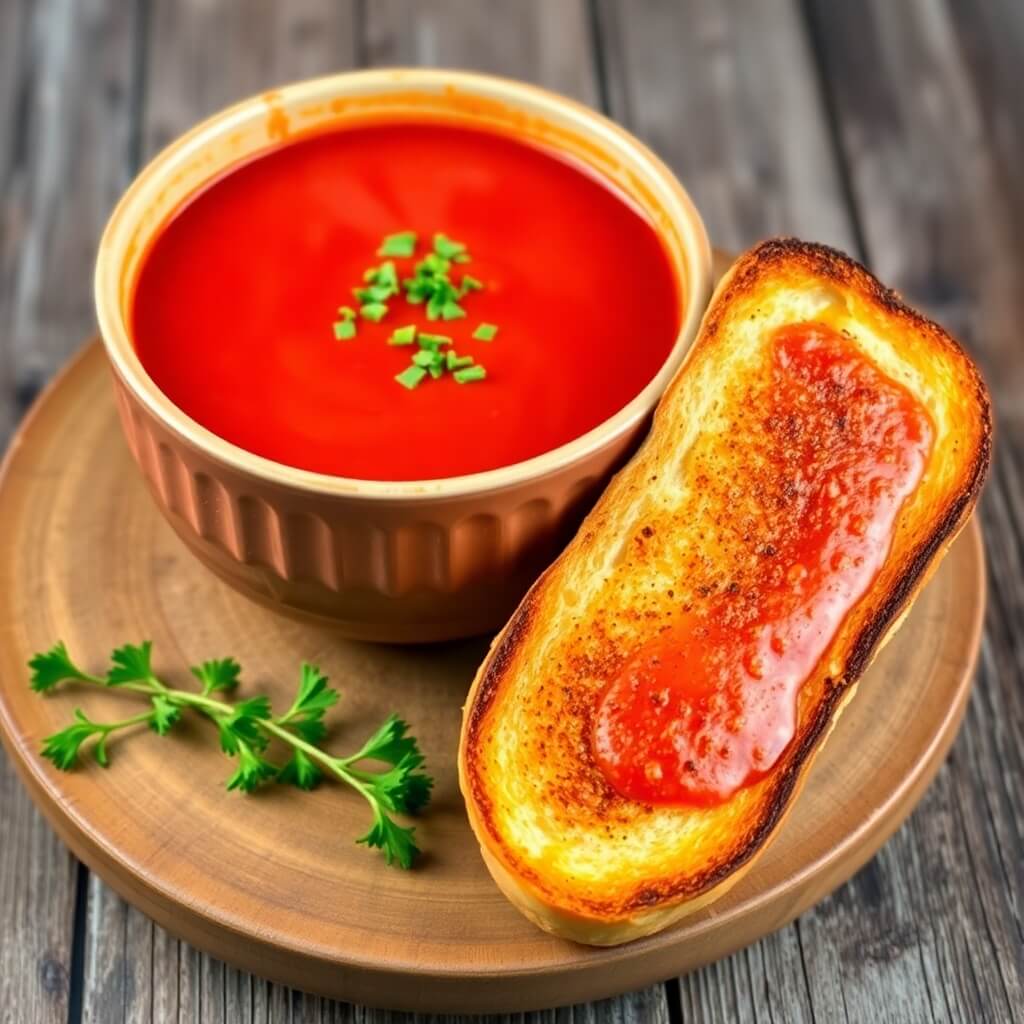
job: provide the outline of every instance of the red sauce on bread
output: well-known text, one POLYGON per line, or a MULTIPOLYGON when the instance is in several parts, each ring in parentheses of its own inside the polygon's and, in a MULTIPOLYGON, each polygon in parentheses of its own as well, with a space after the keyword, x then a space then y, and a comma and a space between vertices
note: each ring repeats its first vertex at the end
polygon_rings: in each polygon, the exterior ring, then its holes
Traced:
POLYGON ((439 123, 385 123, 327 131, 273 148, 225 174, 185 204, 161 229, 144 258, 134 295, 131 329, 139 359, 159 387, 185 413, 228 442, 280 463, 332 475, 390 481, 448 478, 509 465, 552 450, 586 433, 621 409, 651 381, 675 344, 681 316, 677 279, 660 238, 644 214, 607 182, 558 154, 502 135, 439 123), (465 269, 485 285, 465 301, 466 319, 449 322, 426 320, 424 309, 396 300, 380 324, 359 320, 357 338, 335 342, 331 330, 340 305, 358 306, 352 295, 385 235, 415 229, 422 242, 415 258, 395 260, 399 275, 407 277, 437 231, 467 244, 473 260, 465 269), (394 328, 409 324, 454 337, 456 350, 486 365, 487 381, 461 387, 450 375, 406 391, 393 378, 410 364, 410 349, 386 344, 394 328), (471 339, 474 328, 485 321, 501 328, 492 344, 471 339))
POLYGON ((778 329, 772 340, 770 406, 756 448, 775 484, 763 491, 762 512, 770 533, 761 570, 745 581, 740 595, 727 586, 674 620, 672 627, 638 651, 598 697, 592 736, 594 756, 611 785, 625 797, 649 803, 712 806, 771 771, 797 730, 797 697, 849 612, 871 585, 888 553, 900 507, 921 479, 934 432, 927 412, 905 387, 889 378, 838 332, 820 323, 803 323, 778 329))

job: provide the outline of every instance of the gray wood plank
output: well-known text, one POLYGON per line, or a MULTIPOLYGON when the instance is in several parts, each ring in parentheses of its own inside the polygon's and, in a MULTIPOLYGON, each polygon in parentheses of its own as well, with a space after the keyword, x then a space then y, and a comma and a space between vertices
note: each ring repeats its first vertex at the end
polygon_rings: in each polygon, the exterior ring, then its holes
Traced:
MULTIPOLYGON (((4 438, 42 382, 92 330, 91 276, 95 239, 113 199, 127 179, 124 122, 130 88, 133 5, 103 0, 74 4, 56 0, 0 4, 0 323, 5 341, 0 348, 0 435, 4 438)), ((4 833, 0 843, 0 1021, 65 1021, 72 1009, 73 931, 78 870, 73 859, 36 812, 4 756, 0 752, 0 803, 4 833)))
POLYGON ((403 0, 376 0, 365 7, 365 64, 462 67, 532 81, 596 106, 599 102, 599 86, 594 60, 586 0, 515 0, 417 0, 414 6, 403 0))
MULTIPOLYGON (((1011 3, 960 4, 913 1, 894 6, 878 0, 854 11, 815 1, 812 11, 869 258, 886 279, 953 329, 981 361, 995 396, 1000 432, 992 476, 981 509, 989 552, 990 606, 978 684, 952 758, 919 811, 884 854, 905 868, 890 875, 896 900, 883 899, 884 912, 906 899, 908 907, 893 919, 898 932, 924 950, 930 969, 930 1011, 936 1020, 1024 1019, 1024 934, 1020 920, 1024 888, 1024 836, 1018 795, 1024 790, 1024 761, 1019 738, 1024 727, 1024 654, 1018 632, 1024 613, 1021 505, 1024 462, 1024 417, 1020 401, 1024 377, 1019 328, 1024 309, 1019 270, 1024 263, 1024 209, 1017 170, 1009 162, 1024 155, 1024 106, 1017 82, 1008 78, 1011 48, 1024 40, 1024 12, 1011 3)), ((902 1019, 913 1019, 914 1006, 904 1005, 902 1019)))
POLYGON ((762 0, 756 4, 737 0, 598 0, 599 27, 611 114, 650 144, 676 171, 699 207, 715 245, 738 250, 765 236, 787 232, 852 249, 854 241, 806 34, 795 0, 762 0))
POLYGON ((24 69, 16 121, 15 162, 5 188, 5 200, 20 211, 7 323, 16 402, 22 410, 40 386, 94 328, 91 281, 97 237, 116 198, 129 179, 130 107, 132 91, 132 47, 136 5, 98 0, 78 4, 49 0, 27 5, 30 15, 21 58, 24 69))
POLYGON ((215 3, 204 0, 153 0, 148 29, 149 60, 145 88, 145 113, 142 132, 144 156, 148 159, 177 135, 203 117, 246 96, 289 81, 351 68, 356 63, 358 39, 356 31, 354 0, 291 0, 287 5, 269 0, 231 0, 215 3))

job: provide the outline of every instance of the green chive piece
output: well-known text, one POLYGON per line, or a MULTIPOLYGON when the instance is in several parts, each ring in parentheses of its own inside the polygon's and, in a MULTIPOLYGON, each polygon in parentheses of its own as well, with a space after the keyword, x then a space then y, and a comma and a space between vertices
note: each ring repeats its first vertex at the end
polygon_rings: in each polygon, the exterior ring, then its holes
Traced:
POLYGON ((338 308, 338 312, 342 319, 347 321, 355 319, 356 313, 350 306, 342 306, 338 308))
POLYGON ((449 349, 446 353, 446 367, 450 371, 473 364, 473 356, 458 356, 454 351, 449 349))
POLYGON ((429 333, 422 331, 418 333, 417 340, 422 348, 437 348, 443 345, 449 345, 453 342, 450 337, 442 335, 429 333))
POLYGON ((376 285, 389 289, 391 294, 397 294, 399 290, 399 282, 393 261, 387 260, 377 270, 375 281, 376 285))
POLYGON ((432 365, 428 368, 430 375, 433 379, 438 379, 443 375, 444 371, 443 365, 438 364, 436 365, 432 365))
POLYGON ((370 302, 361 306, 360 311, 363 318, 378 323, 388 313, 388 306, 379 302, 370 302))
POLYGON ((497 325, 484 322, 478 325, 472 334, 474 339, 486 342, 492 341, 497 334, 499 329, 497 325))
POLYGON ((437 293, 435 293, 430 296, 427 306, 427 318, 431 320, 436 320, 440 318, 446 301, 437 293))
POLYGON ((415 325, 408 325, 394 330, 389 339, 388 344, 397 346, 402 345, 408 345, 414 343, 416 336, 416 329, 415 325))
POLYGON ((466 244, 448 238, 443 234, 439 233, 434 235, 434 250, 437 255, 444 259, 455 260, 462 262, 468 261, 468 256, 466 244), (466 257, 461 260, 460 257, 466 257))
POLYGON ((334 336, 336 340, 350 340, 356 336, 356 322, 352 319, 344 319, 333 324, 334 336))
POLYGON ((415 389, 427 375, 427 371, 421 367, 415 365, 411 365, 393 378, 404 387, 410 390, 415 389))
POLYGON ((439 351, 423 349, 415 353, 412 358, 413 364, 422 367, 429 369, 436 366, 443 366, 444 358, 439 351))
POLYGON ((377 255, 384 257, 397 257, 401 258, 413 256, 418 237, 416 232, 410 230, 392 234, 385 237, 380 247, 377 251, 377 255))
POLYGON ((353 293, 358 300, 364 304, 378 303, 383 302, 396 292, 385 286, 374 284, 369 287, 363 288, 354 288, 353 293))
POLYGON ((460 298, 471 291, 476 291, 483 290, 484 287, 482 282, 466 273, 461 279, 458 291, 458 295, 460 298))
POLYGON ((475 365, 456 370, 453 375, 457 383, 462 384, 485 379, 487 375, 484 366, 475 365))
POLYGON ((441 312, 442 319, 447 321, 464 318, 466 314, 465 310, 454 300, 450 300, 444 303, 441 312))

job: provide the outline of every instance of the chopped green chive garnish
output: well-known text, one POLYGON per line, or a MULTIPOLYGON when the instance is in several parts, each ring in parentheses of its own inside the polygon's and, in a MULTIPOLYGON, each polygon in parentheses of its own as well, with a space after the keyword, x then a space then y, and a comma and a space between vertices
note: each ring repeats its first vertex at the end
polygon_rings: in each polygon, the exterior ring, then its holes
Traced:
POLYGON ((443 234, 439 233, 434 235, 434 250, 437 255, 445 259, 461 262, 468 262, 469 256, 465 244, 448 238, 443 234))
POLYGON ((420 366, 425 368, 440 367, 444 365, 444 358, 440 351, 424 349, 415 353, 412 358, 414 365, 420 366))
POLYGON ((389 288, 376 285, 363 288, 353 288, 353 295, 363 304, 379 303, 384 301, 394 294, 389 288))
POLYGON ((417 233, 411 230, 393 234, 386 236, 377 252, 380 257, 408 257, 413 255, 417 241, 417 233))
MULTIPOLYGON (((466 244, 439 233, 433 235, 433 249, 415 263, 411 277, 400 279, 393 258, 408 258, 415 254, 419 237, 411 229, 386 236, 377 251, 383 262, 365 269, 360 285, 351 290, 358 302, 358 312, 350 306, 338 307, 338 319, 333 324, 334 338, 347 341, 357 336, 359 318, 379 324, 389 312, 389 300, 403 292, 409 305, 425 305, 426 319, 449 321, 464 319, 467 313, 461 302, 468 294, 484 289, 483 282, 468 274, 462 274, 457 284, 450 277, 453 265, 469 263, 471 258, 466 244)), ((442 347, 452 345, 452 337, 420 331, 414 323, 392 329, 387 344, 395 346, 419 345, 412 357, 412 364, 394 378, 404 387, 413 390, 429 375, 436 380, 449 371, 459 384, 486 379, 486 370, 470 356, 462 356, 442 347)), ((480 323, 471 336, 487 343, 497 335, 497 325, 480 323)))
POLYGON ((446 351, 446 367, 450 371, 473 364, 473 356, 457 356, 453 350, 446 351))
POLYGON ((453 342, 450 337, 442 335, 429 333, 420 331, 417 337, 418 342, 422 348, 436 348, 443 345, 449 345, 453 342))
POLYGON ((378 286, 383 287, 387 287, 392 294, 397 294, 399 290, 399 282, 393 261, 387 260, 377 269, 374 282, 378 286))
POLYGON ((363 318, 379 323, 388 312, 388 306, 379 302, 370 302, 361 306, 360 311, 363 318))
POLYGON ((477 340, 488 342, 492 341, 498 332, 498 326, 486 322, 481 324, 474 330, 472 337, 477 340))
POLYGON ((389 339, 388 343, 395 346, 412 344, 415 340, 416 336, 416 328, 414 324, 395 329, 389 339))
POLYGON ((411 390, 418 386, 421 381, 426 377, 427 371, 420 366, 412 365, 393 378, 404 387, 411 390))

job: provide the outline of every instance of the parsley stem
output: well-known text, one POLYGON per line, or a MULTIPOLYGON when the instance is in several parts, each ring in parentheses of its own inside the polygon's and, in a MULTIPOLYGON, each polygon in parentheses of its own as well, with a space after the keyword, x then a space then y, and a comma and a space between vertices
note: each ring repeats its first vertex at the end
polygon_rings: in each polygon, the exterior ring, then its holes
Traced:
MULTIPOLYGON (((313 760, 318 762, 347 784, 358 791, 376 811, 378 803, 365 784, 370 779, 366 774, 349 768, 349 764, 364 755, 362 751, 350 758, 342 759, 336 758, 296 735, 279 724, 281 720, 257 719, 256 724, 264 732, 281 740, 292 747, 302 751, 313 760)), ((188 704, 218 715, 231 715, 235 710, 233 706, 208 697, 180 690, 168 688, 155 678, 151 678, 163 694, 176 703, 188 704)), ((287 720, 293 708, 281 718, 287 720)))
POLYGON ((146 711, 131 717, 113 722, 107 723, 97 723, 104 733, 108 734, 114 731, 140 723, 147 722, 153 718, 153 711, 146 711))
POLYGON ((362 795, 376 815, 380 815, 379 801, 369 790, 362 780, 366 777, 361 773, 355 773, 346 766, 342 759, 336 758, 285 729, 273 721, 260 720, 258 724, 266 732, 280 739, 301 751, 322 765, 362 795))

